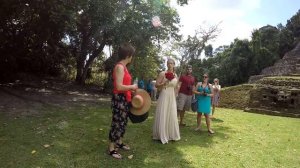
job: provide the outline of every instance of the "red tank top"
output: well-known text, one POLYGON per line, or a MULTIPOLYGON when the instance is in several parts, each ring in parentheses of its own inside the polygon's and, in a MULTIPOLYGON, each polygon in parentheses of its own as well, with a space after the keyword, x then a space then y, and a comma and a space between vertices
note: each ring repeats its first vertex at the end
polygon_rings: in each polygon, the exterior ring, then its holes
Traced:
MULTIPOLYGON (((131 100, 131 92, 130 90, 126 91, 121 91, 117 90, 116 85, 116 83, 115 70, 114 68, 113 75, 113 83, 114 87, 113 92, 115 94, 120 93, 124 93, 126 97, 127 102, 130 102, 131 100)), ((114 67, 117 68, 115 67, 119 64, 123 66, 124 68, 124 75, 122 84, 125 85, 131 85, 131 82, 132 78, 130 74, 127 69, 127 67, 120 63, 119 63, 114 67)))

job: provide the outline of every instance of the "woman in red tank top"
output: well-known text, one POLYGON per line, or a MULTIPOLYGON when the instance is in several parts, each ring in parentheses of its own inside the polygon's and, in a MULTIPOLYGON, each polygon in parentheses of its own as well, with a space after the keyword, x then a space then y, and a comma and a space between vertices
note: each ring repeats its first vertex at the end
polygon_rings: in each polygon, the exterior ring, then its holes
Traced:
POLYGON ((119 61, 115 67, 113 71, 113 84, 114 86, 112 100, 112 117, 111 128, 109 134, 109 138, 110 142, 109 147, 109 154, 115 158, 120 159, 123 157, 117 152, 116 148, 118 148, 126 150, 130 150, 129 146, 125 145, 122 141, 122 137, 124 136, 127 123, 128 119, 128 114, 130 109, 131 97, 131 91, 136 90, 138 85, 131 85, 132 78, 130 74, 127 69, 126 65, 130 63, 133 55, 135 51, 134 47, 128 43, 124 43, 119 48, 119 61))

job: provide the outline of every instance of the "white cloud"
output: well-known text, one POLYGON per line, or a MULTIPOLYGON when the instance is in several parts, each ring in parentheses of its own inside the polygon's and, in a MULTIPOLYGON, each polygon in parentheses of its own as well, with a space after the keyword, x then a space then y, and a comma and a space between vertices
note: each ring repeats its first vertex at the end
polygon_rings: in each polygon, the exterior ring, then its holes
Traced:
POLYGON ((211 25, 218 24, 220 21, 221 23, 219 27, 222 30, 218 37, 215 41, 211 42, 215 48, 221 45, 228 45, 236 38, 244 39, 247 38, 249 39, 253 30, 253 29, 261 27, 261 25, 254 25, 247 22, 246 17, 247 13, 252 12, 261 7, 261 0, 197 0, 190 0, 188 5, 183 6, 179 6, 176 4, 176 0, 171 0, 171 6, 175 7, 177 10, 181 19, 182 28, 181 29, 181 33, 185 35, 193 35, 195 31, 199 26, 211 25))

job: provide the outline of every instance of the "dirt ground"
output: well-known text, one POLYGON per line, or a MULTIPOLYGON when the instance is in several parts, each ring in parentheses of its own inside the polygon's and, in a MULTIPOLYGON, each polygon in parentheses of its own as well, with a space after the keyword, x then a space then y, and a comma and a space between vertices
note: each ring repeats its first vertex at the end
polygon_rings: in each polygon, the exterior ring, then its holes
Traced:
POLYGON ((53 79, 46 79, 48 80, 34 81, 15 81, 14 83, 10 83, 0 84, 0 114, 8 115, 13 117, 37 115, 42 114, 45 107, 56 107, 69 108, 79 106, 97 105, 101 105, 101 103, 110 102, 110 94, 101 94, 101 89, 96 86, 81 86, 77 85, 72 82, 61 81, 53 79))

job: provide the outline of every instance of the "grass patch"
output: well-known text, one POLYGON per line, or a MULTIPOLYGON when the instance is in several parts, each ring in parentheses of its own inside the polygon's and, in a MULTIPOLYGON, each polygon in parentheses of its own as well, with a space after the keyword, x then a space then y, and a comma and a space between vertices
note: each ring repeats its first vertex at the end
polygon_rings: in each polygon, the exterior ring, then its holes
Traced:
POLYGON ((266 77, 264 78, 271 79, 276 79, 281 80, 279 79, 283 80, 288 79, 300 80, 300 76, 269 76, 271 77, 266 77))
POLYGON ((271 77, 266 77, 259 80, 255 83, 261 86, 267 86, 278 87, 283 89, 300 88, 300 76, 275 76, 271 77))
MULTIPOLYGON (((210 167, 298 167, 300 164, 300 121, 299 119, 262 115, 249 113, 245 113, 239 110, 223 109, 217 109, 216 113, 217 119, 213 121, 213 127, 216 132, 214 136, 210 136, 204 131, 200 133, 192 131, 196 123, 196 113, 187 113, 186 120, 189 126, 181 129, 181 140, 177 142, 173 142, 163 145, 156 141, 151 140, 152 127, 153 121, 153 112, 147 121, 141 124, 133 124, 129 123, 125 137, 125 141, 131 146, 132 150, 121 152, 126 159, 120 160, 115 160, 106 154, 111 112, 108 105, 103 106, 84 107, 67 109, 53 108, 49 108, 43 109, 47 112, 41 116, 35 117, 9 118, 5 116, 0 116, 0 163, 3 168, 16 167, 24 168, 25 167, 64 167, 68 168, 73 167, 151 167, 155 168, 162 167, 183 167, 187 168, 210 167), (42 147, 45 144, 50 144, 49 148, 42 147), (133 155, 133 159, 127 159, 128 155, 133 155), (36 154, 31 154, 32 150, 36 150, 36 154)), ((203 125, 204 130, 207 128, 203 125)))

